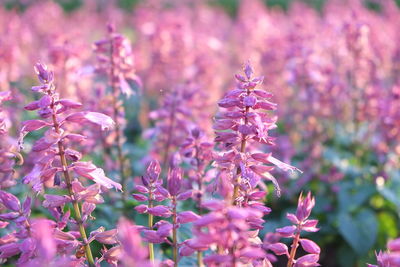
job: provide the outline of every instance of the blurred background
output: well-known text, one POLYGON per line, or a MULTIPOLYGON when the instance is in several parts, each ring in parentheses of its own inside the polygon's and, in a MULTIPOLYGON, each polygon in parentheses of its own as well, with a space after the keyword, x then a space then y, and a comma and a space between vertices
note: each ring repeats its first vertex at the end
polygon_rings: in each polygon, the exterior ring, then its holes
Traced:
MULTIPOLYGON (((318 201, 311 217, 319 220, 321 230, 309 237, 321 246, 321 266, 365 266, 366 262, 375 263, 375 251, 384 250, 388 240, 399 236, 400 216, 400 143, 400 20, 399 1, 306 0, 302 1, 276 0, 221 0, 211 1, 169 0, 149 1, 129 0, 107 1, 61 0, 57 1, 1 0, 0 15, 0 89, 13 91, 14 99, 8 106, 12 120, 11 135, 17 136, 21 120, 34 117, 23 111, 23 107, 31 97, 28 89, 35 83, 33 64, 39 59, 49 64, 55 72, 61 94, 78 100, 96 111, 108 110, 102 100, 104 92, 100 79, 93 76, 93 68, 96 64, 92 44, 107 34, 107 22, 115 23, 115 29, 130 40, 135 68, 142 85, 131 84, 137 93, 124 99, 126 123, 124 151, 128 154, 132 177, 143 173, 144 162, 153 155, 160 139, 155 132, 160 119, 153 112, 164 105, 179 84, 202 92, 201 96, 182 100, 183 105, 191 110, 191 121, 205 129, 213 140, 212 124, 219 98, 228 90, 234 88, 234 74, 239 72, 243 63, 250 59, 257 75, 265 75, 264 88, 274 94, 274 101, 278 103, 278 127, 274 133, 276 144, 272 151, 276 157, 301 169, 303 174, 274 173, 283 189, 281 198, 269 193, 267 204, 273 211, 267 218, 267 224, 262 234, 287 224, 286 213, 294 210, 299 192, 311 190, 318 201)), ((114 224, 101 218, 116 218, 112 206, 100 206, 97 211, 98 225, 114 224)), ((108 164, 100 150, 89 156, 113 176, 114 168, 108 164)), ((138 224, 144 218, 131 214, 138 224)), ((188 258, 181 266, 193 266, 188 258)), ((175 128, 174 136, 186 135, 175 128)), ((37 140, 34 134, 27 139, 37 140)))

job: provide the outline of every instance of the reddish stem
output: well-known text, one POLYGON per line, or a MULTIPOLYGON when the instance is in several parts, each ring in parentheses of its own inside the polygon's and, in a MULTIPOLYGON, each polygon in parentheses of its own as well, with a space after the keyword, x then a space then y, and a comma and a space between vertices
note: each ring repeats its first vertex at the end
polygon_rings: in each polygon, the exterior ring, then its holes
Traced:
POLYGON ((297 250, 300 237, 300 231, 298 228, 292 244, 291 249, 291 250, 288 261, 287 266, 288 267, 292 267, 295 259, 296 252, 297 250))

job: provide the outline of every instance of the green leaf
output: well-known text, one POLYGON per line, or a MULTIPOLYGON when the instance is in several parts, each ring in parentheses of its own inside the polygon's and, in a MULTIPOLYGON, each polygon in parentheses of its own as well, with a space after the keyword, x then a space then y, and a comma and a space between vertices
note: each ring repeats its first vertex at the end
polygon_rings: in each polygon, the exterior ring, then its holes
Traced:
POLYGON ((352 248, 358 255, 364 255, 372 248, 375 243, 377 237, 378 225, 375 215, 372 211, 368 209, 364 209, 354 215, 347 213, 343 212, 339 214, 338 219, 339 227, 339 231, 342 236, 352 248))
POLYGON ((346 182, 341 185, 338 197, 339 203, 339 213, 346 212, 351 212, 356 210, 376 192, 375 186, 369 184, 361 185, 357 185, 352 182, 346 182))
POLYGON ((398 197, 400 193, 400 176, 398 171, 394 171, 396 172, 390 173, 390 179, 387 183, 382 186, 378 186, 378 192, 387 200, 395 205, 399 213, 400 211, 400 201, 398 197))
POLYGON ((338 262, 340 265, 341 266, 353 266, 357 259, 357 257, 349 246, 345 243, 343 243, 338 250, 338 255, 339 253, 340 257, 338 257, 338 262))

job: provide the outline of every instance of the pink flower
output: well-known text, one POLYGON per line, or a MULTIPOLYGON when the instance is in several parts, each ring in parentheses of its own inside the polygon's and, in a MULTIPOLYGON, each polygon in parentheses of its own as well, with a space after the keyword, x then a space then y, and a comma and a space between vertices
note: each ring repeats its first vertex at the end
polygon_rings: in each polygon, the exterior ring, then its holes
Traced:
POLYGON ((65 195, 64 196, 54 195, 50 195, 46 194, 44 195, 45 201, 43 202, 43 206, 47 208, 61 207, 67 203, 71 202, 71 198, 70 197, 65 195))
POLYGON ((277 234, 278 233, 284 237, 292 237, 296 230, 296 227, 294 226, 287 226, 285 227, 276 229, 277 234))
POLYGON ((186 223, 193 222, 200 218, 200 216, 191 211, 186 211, 178 213, 177 218, 178 223, 182 223, 182 224, 186 223))
POLYGON ((98 168, 90 162, 78 162, 74 164, 72 168, 77 174, 89 179, 92 180, 100 185, 110 189, 114 187, 117 190, 122 190, 122 186, 118 183, 105 176, 105 175, 104 171, 100 168, 98 168))
MULTIPOLYGON (((276 229, 276 231, 280 236, 293 238, 293 242, 292 244, 290 253, 285 253, 288 259, 288 266, 309 266, 319 266, 318 261, 321 250, 319 246, 313 241, 308 239, 300 238, 301 231, 314 232, 319 230, 316 226, 318 222, 317 220, 310 220, 308 219, 315 204, 315 199, 312 197, 310 191, 306 198, 302 198, 302 192, 299 197, 297 211, 296 209, 296 214, 287 213, 287 218, 295 225, 288 226, 281 228, 276 229), (298 243, 300 243, 304 251, 310 253, 297 259, 295 259, 298 243)), ((266 247, 270 249, 278 255, 282 255, 279 249, 275 251, 273 245, 269 245, 266 247)))
POLYGON ((43 219, 39 219, 34 222, 33 227, 33 236, 36 242, 36 250, 41 261, 46 262, 51 262, 56 255, 57 249, 55 240, 53 236, 53 226, 51 222, 47 220, 43 219))
POLYGON ((304 250, 309 253, 314 254, 320 254, 321 251, 319 247, 316 243, 311 240, 307 239, 301 239, 299 240, 304 250))
POLYGON ((123 218, 119 221, 117 229, 118 233, 118 239, 121 245, 121 251, 120 259, 123 265, 124 266, 143 265, 143 266, 147 265, 150 266, 150 263, 148 263, 147 258, 148 253, 146 249, 142 246, 140 235, 135 225, 130 222, 127 219, 123 218))
POLYGON ((269 154, 257 153, 251 153, 251 149, 255 148, 261 144, 273 145, 273 138, 270 137, 268 132, 276 127, 276 117, 272 117, 263 111, 268 110, 276 110, 276 104, 268 101, 272 94, 254 88, 263 82, 263 77, 253 77, 253 70, 248 62, 243 69, 245 76, 239 75, 235 75, 238 84, 237 88, 227 92, 223 98, 217 103, 221 108, 226 109, 226 112, 221 112, 217 117, 214 127, 217 135, 215 141, 223 144, 222 147, 228 153, 222 153, 215 158, 216 162, 219 167, 221 173, 226 173, 225 177, 231 177, 230 183, 233 187, 233 202, 237 205, 246 198, 247 191, 255 189, 263 179, 272 181, 279 196, 280 190, 278 182, 269 172, 273 170, 273 166, 268 166, 262 165, 271 163, 283 169, 292 171, 297 169, 276 159, 269 154))
POLYGON ((148 210, 147 212, 155 216, 168 217, 172 216, 171 215, 171 212, 167 207, 162 205, 159 205, 152 208, 148 208, 148 210))
POLYGON ((13 195, 4 191, 0 190, 0 202, 7 208, 11 210, 16 212, 20 211, 20 207, 21 205, 19 200, 13 195))
POLYGON ((9 244, 5 244, 0 246, 0 258, 5 259, 16 255, 20 253, 20 245, 17 243, 11 243, 9 244))
POLYGON ((282 243, 275 243, 267 246, 267 250, 268 249, 272 251, 277 255, 284 255, 289 256, 288 249, 286 245, 282 243))
POLYGON ((368 266, 375 267, 384 267, 395 266, 399 266, 400 262, 400 251, 399 246, 400 238, 398 238, 388 242, 387 245, 388 251, 384 252, 380 251, 379 253, 376 253, 377 265, 368 264, 368 266))
POLYGON ((115 229, 104 231, 104 227, 101 232, 100 230, 98 233, 94 234, 94 238, 99 242, 103 244, 109 244, 107 245, 115 244, 118 242, 117 239, 117 230, 115 229))
POLYGON ((108 116, 104 114, 96 112, 78 112, 70 115, 65 118, 65 121, 73 122, 83 124, 88 122, 91 123, 101 126, 101 130, 107 130, 111 129, 114 125, 115 124, 113 120, 108 116))
POLYGON ((174 168, 174 169, 171 170, 168 175, 168 189, 169 193, 173 196, 176 196, 178 193, 181 187, 182 173, 183 172, 179 169, 174 168))
POLYGON ((320 264, 318 264, 319 256, 319 254, 309 254, 304 256, 303 256, 297 259, 294 265, 294 267, 303 267, 320 266, 320 264))

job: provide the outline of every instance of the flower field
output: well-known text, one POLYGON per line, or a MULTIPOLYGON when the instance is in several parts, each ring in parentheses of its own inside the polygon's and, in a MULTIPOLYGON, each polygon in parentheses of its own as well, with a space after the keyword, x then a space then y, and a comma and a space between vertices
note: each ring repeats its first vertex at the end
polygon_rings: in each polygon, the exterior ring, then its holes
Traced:
POLYGON ((0 6, 0 266, 37 266, 214 267, 308 266, 347 267, 369 266, 390 267, 400 266, 400 32, 400 10, 395 1, 365 1, 357 0, 297 1, 227 0, 57 1, 5 0, 0 6))

